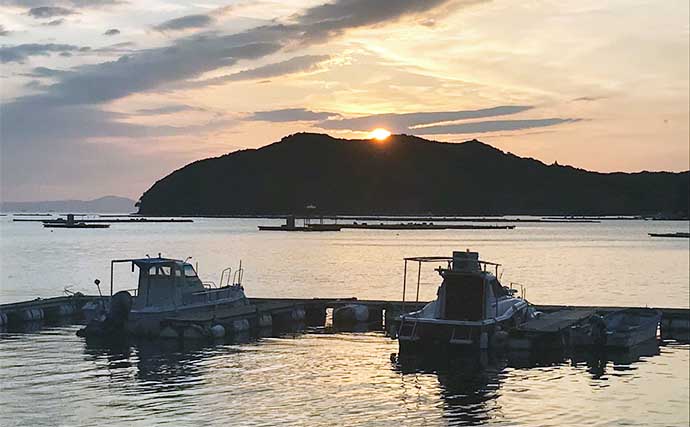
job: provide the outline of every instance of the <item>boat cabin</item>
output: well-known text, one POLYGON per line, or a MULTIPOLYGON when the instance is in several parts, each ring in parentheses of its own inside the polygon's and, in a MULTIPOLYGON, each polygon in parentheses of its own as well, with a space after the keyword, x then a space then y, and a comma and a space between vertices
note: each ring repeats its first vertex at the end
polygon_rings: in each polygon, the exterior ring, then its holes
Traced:
POLYGON ((133 310, 143 310, 157 308, 186 306, 186 305, 210 303, 227 298, 234 297, 242 291, 240 283, 213 289, 206 287, 197 274, 193 266, 185 261, 160 257, 154 258, 111 260, 111 296, 113 292, 113 268, 115 263, 131 263, 133 272, 135 266, 139 268, 139 276, 137 288, 134 292, 133 310))
MULTIPOLYGON (((480 260, 478 252, 470 252, 454 251, 452 257, 423 257, 405 258, 405 271, 409 262, 418 262, 420 272, 422 263, 435 262, 446 262, 448 266, 435 269, 444 280, 438 289, 436 301, 426 307, 419 313, 423 316, 441 320, 460 321, 480 321, 498 317, 515 302, 514 291, 501 285, 497 277, 500 264, 480 260)), ((417 293, 416 303, 419 303, 419 290, 421 273, 418 273, 417 293)), ((403 288, 403 305, 405 301, 405 282, 403 288)))
POLYGON ((146 258, 132 261, 139 269, 139 277, 137 291, 133 309, 151 306, 173 306, 182 305, 186 298, 184 296, 205 290, 192 265, 182 261, 163 258, 146 258))

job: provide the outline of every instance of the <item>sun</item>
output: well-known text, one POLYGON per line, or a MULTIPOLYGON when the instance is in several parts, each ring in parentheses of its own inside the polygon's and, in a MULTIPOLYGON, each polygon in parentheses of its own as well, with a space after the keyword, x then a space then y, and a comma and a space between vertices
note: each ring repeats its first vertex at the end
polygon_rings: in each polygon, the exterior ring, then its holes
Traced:
POLYGON ((375 139, 379 141, 382 141, 388 138, 391 134, 391 132, 383 128, 377 128, 370 132, 369 137, 371 139, 375 139))

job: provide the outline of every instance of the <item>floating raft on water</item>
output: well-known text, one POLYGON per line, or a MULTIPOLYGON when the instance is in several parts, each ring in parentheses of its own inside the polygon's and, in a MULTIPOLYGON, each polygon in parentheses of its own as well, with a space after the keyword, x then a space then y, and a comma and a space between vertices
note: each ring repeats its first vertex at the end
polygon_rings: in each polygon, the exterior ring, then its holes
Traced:
POLYGON ((684 232, 677 232, 673 233, 647 233, 652 237, 657 237, 676 238, 690 238, 690 233, 684 232))
MULTIPOLYGON (((107 219, 100 218, 96 219, 92 219, 84 220, 90 223, 190 223, 195 222, 191 219, 185 218, 184 219, 172 218, 168 219, 156 218, 129 218, 125 219, 119 218, 107 219)), ((43 219, 35 219, 13 218, 13 222, 32 222, 55 223, 61 223, 67 221, 63 218, 49 220, 43 219)))
POLYGON ((52 223, 47 223, 47 222, 42 225, 46 228, 67 228, 74 229, 72 228, 83 229, 100 229, 109 228, 111 224, 99 224, 80 222, 66 223, 68 222, 52 223))
POLYGON ((473 230, 482 230, 486 229, 491 230, 497 230, 514 229, 515 225, 467 225, 422 223, 409 223, 387 224, 383 223, 375 224, 361 223, 347 224, 343 224, 341 228, 358 229, 398 230, 441 230, 450 229, 473 230))
POLYGON ((304 226, 291 226, 286 224, 278 226, 258 226, 259 231, 287 231, 310 232, 318 232, 339 231, 343 228, 342 226, 333 224, 308 224, 304 226))
POLYGON ((87 228, 92 229, 97 229, 108 228, 111 226, 108 224, 99 224, 82 221, 75 221, 74 214, 68 214, 66 219, 49 220, 43 221, 44 228, 71 228, 85 229, 87 228))

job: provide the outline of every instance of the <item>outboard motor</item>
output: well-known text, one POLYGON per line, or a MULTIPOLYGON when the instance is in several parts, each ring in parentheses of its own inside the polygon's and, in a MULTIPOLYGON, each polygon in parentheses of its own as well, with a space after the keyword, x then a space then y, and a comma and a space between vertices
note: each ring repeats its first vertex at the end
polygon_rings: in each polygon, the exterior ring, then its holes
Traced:
POLYGON ((126 326, 133 300, 131 295, 126 291, 118 291, 111 299, 110 306, 110 310, 106 315, 104 319, 95 319, 89 322, 86 327, 82 328, 77 332, 77 336, 82 337, 88 337, 115 338, 123 335, 126 331, 126 326))

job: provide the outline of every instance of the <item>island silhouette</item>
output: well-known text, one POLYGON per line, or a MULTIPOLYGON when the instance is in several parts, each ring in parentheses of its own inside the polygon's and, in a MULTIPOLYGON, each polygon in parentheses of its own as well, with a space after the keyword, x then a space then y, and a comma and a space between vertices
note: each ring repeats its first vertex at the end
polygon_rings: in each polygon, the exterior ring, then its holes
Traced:
POLYGON ((392 135, 383 141, 338 139, 325 134, 297 133, 261 148, 241 150, 218 157, 201 160, 189 164, 158 181, 142 195, 138 205, 140 215, 285 215, 303 213, 308 206, 320 214, 361 215, 634 215, 688 215, 689 172, 600 173, 556 164, 548 165, 538 160, 516 156, 476 140, 459 143, 436 142, 409 135, 392 135))

